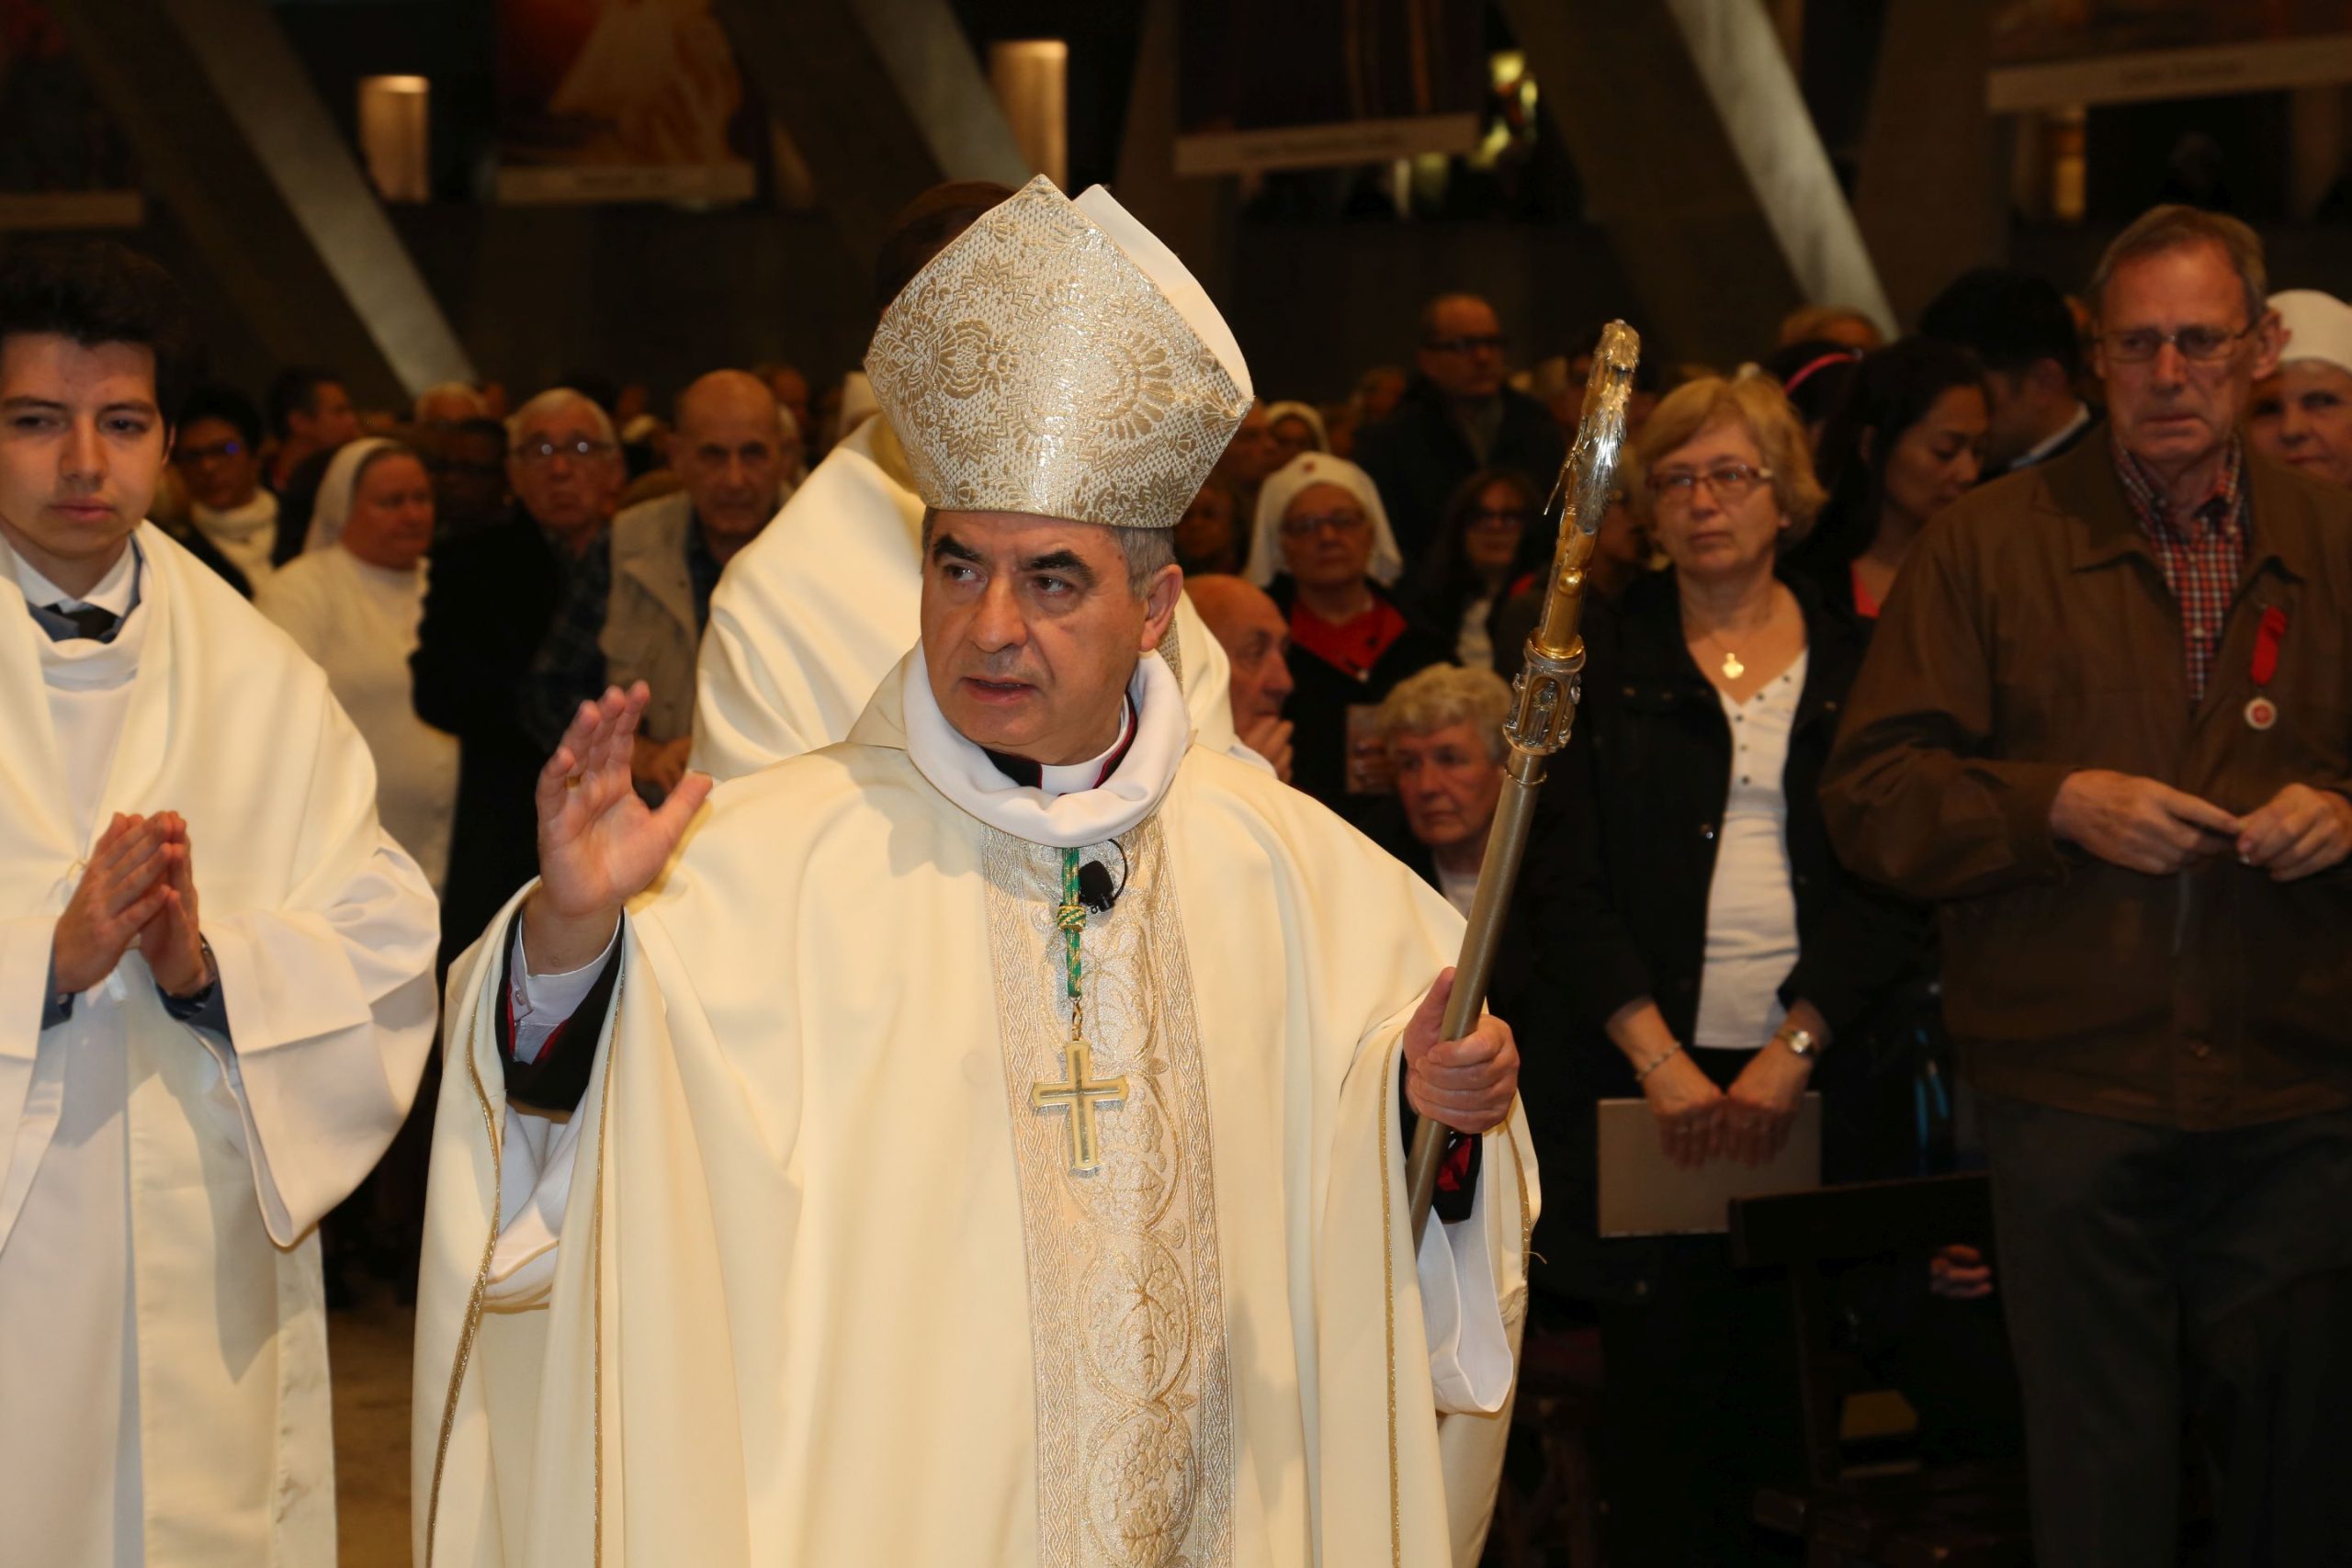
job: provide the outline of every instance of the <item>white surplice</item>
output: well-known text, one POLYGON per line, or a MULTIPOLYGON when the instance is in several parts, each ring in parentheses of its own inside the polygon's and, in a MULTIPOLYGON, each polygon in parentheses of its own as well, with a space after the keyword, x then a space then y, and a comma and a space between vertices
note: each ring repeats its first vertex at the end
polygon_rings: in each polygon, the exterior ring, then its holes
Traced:
POLYGON ((68 1568, 221 1568, 333 1563, 334 1518, 322 1295, 314 1224, 370 1168, 407 1112, 433 1033, 435 908, 420 872, 376 827, 373 766, 318 669, 226 585, 152 525, 141 526, 137 604, 111 643, 51 640, 26 612, 17 584, 33 574, 0 547, 0 1560, 68 1568), (166 809, 188 820, 202 928, 215 955, 228 1035, 174 1021, 135 950, 54 1027, 42 1028, 54 924, 111 814, 166 809))
POLYGON ((940 716, 915 653, 892 672, 847 742, 721 786, 674 863, 623 924, 617 1001, 601 1036, 589 1020, 551 1048, 596 1053, 582 1104, 561 1121, 506 1104, 494 1016, 508 1002, 498 940, 478 944, 451 975, 451 1055, 437 1125, 415 1377, 417 1554, 447 1568, 581 1563, 1028 1568, 1182 1561, 1203 1568, 1474 1562, 1491 1510, 1539 1190, 1521 1115, 1487 1136, 1474 1213, 1410 1247, 1397 1094, 1402 1027, 1461 938, 1460 916, 1316 802, 1193 740, 1172 675, 1155 659, 1138 671, 1136 739, 1104 785, 1060 797, 1011 784, 940 716), (1093 1073, 1126 1078, 1125 1099, 1098 1110, 1102 1170, 1069 1171, 1068 1111, 1036 1110, 1029 1091, 1069 1069, 1057 844, 1103 862, 1123 892, 1082 933, 1093 1073))
MULTIPOLYGON (((723 781, 844 739, 877 687, 920 635, 922 504, 887 417, 877 415, 861 423, 826 456, 772 523, 730 562, 714 594, 698 661, 691 766, 723 781)), ((1230 664, 1187 596, 1180 600, 1173 631, 1188 705, 1201 744, 1263 766, 1235 732, 1229 694, 1230 664)))
POLYGON ((332 692, 368 746, 378 772, 378 807, 383 829, 419 863, 436 895, 445 885, 459 763, 458 739, 426 724, 415 713, 409 656, 416 648, 429 568, 424 561, 404 571, 371 565, 337 544, 310 550, 278 571, 254 595, 254 604, 325 671, 332 692))

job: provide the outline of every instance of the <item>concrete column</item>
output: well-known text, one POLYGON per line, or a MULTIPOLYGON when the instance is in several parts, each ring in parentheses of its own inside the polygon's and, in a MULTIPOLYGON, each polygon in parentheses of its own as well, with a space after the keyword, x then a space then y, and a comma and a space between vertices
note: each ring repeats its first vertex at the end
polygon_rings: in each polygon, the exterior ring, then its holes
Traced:
POLYGON ((313 361, 335 366, 362 401, 394 401, 440 380, 471 378, 469 361, 264 0, 51 0, 50 6, 109 111, 132 143, 153 192, 171 208, 260 345, 277 362, 313 361))

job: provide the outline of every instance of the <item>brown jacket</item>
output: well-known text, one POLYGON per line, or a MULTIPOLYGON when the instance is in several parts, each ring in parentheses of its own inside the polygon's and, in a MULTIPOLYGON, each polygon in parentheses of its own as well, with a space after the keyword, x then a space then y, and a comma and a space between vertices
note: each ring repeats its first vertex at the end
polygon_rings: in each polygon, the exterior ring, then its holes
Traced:
POLYGON ((2052 838, 2048 814, 2067 773, 2095 767, 2154 778, 2243 814, 2295 781, 2352 795, 2352 496, 2247 453, 2253 538, 2205 697, 2190 707, 2177 607, 2116 477, 2104 439, 1974 492, 1939 516, 1917 545, 1884 610, 1822 784, 1826 819, 1850 868, 1940 907, 1947 1019, 1979 1089, 2069 1110, 2192 1129, 2250 1124, 2352 1102, 2352 863, 2286 886, 2223 853, 2170 877, 2147 876, 2097 860, 2052 838), (2278 717, 2267 732, 2246 723, 2262 612, 2275 604, 2287 617, 2271 696, 2278 717))

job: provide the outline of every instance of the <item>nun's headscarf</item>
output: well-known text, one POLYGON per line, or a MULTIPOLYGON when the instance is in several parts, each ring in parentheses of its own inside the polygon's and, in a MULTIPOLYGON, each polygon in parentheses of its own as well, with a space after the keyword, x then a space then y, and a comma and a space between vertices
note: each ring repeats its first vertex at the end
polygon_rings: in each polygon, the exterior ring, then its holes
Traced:
POLYGON ((1306 425, 1311 434, 1313 450, 1329 453, 1330 446, 1325 423, 1319 412, 1307 403, 1286 400, 1273 403, 1265 410, 1269 428, 1285 419, 1296 419, 1306 425))
POLYGON ((351 441, 338 448, 320 481, 305 542, 305 553, 319 551, 338 544, 348 521, 354 503, 356 488, 368 463, 377 456, 388 450, 414 455, 404 443, 382 437, 366 437, 351 441))
POLYGON ((1261 588, 1268 587, 1283 567, 1279 531, 1287 510, 1301 492, 1315 485, 1334 485, 1347 491, 1360 503, 1373 529, 1373 547, 1365 575, 1384 586, 1392 586, 1403 572, 1404 563, 1374 481, 1363 469, 1345 459, 1313 451, 1300 454, 1267 478, 1261 486, 1250 548, 1244 575, 1261 588))
POLYGON ((2293 289, 2272 294, 2267 303, 2279 316, 2287 338, 2278 361, 2281 365, 2304 360, 2316 360, 2352 373, 2352 305, 2319 290, 2293 289))

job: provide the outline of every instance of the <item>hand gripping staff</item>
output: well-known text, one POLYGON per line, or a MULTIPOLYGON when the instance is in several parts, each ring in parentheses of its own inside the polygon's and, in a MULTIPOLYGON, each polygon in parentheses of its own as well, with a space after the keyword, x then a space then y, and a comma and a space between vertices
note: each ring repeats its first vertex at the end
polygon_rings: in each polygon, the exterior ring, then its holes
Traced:
MULTIPOLYGON (((1544 513, 1559 509, 1558 542, 1540 617, 1526 644, 1524 665, 1514 684, 1514 706, 1503 728, 1508 749, 1504 777, 1441 1032, 1442 1040, 1457 1040, 1469 1032, 1482 1007, 1547 761, 1568 742, 1578 702, 1586 650, 1579 630, 1589 566, 1612 491, 1639 348, 1638 335, 1622 321, 1605 326, 1594 353, 1580 423, 1544 513)), ((1424 1117, 1416 1127, 1408 1166, 1414 1237, 1417 1247, 1432 1204, 1445 1140, 1439 1123, 1424 1117)))

